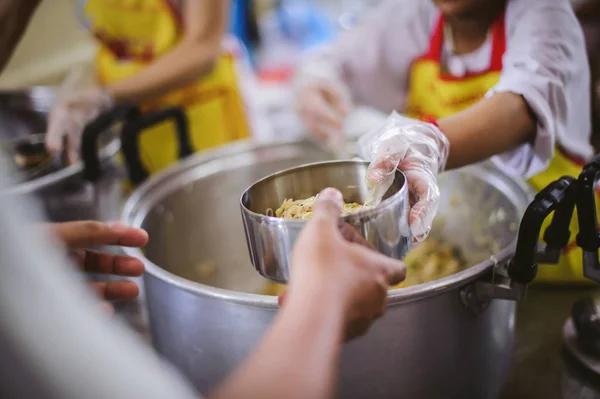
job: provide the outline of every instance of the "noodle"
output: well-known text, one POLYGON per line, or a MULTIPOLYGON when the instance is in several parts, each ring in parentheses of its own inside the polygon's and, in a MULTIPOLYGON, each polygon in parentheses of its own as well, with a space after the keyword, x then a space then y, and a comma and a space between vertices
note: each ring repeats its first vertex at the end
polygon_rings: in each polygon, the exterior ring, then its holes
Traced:
MULTIPOLYGON (((312 214, 312 208, 319 195, 301 200, 285 199, 283 203, 275 212, 275 217, 294 219, 309 219, 312 214)), ((357 203, 345 203, 342 207, 342 216, 346 216, 366 208, 365 206, 357 203)), ((272 216, 272 209, 270 208, 266 210, 266 216, 272 216)))
MULTIPOLYGON (((429 237, 408 253, 404 260, 407 269, 406 278, 403 282, 390 288, 391 289, 402 288, 425 283, 443 278, 463 270, 467 267, 467 263, 458 247, 431 237, 429 237)), ((277 296, 283 293, 286 289, 286 285, 271 282, 267 282, 266 286, 260 293, 264 295, 270 295, 277 296)))

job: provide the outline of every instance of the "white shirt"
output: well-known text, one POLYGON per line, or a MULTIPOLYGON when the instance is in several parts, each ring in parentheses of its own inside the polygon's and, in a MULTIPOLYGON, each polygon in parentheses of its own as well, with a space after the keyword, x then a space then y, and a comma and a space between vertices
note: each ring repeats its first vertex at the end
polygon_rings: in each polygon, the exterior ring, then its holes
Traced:
POLYGON ((7 194, 6 188, 15 183, 8 174, 12 170, 4 154, 0 153, 0 277, 0 398, 73 399, 141 398, 196 399, 200 397, 175 369, 165 363, 130 331, 103 313, 98 302, 74 272, 75 268, 57 249, 58 245, 32 227, 36 220, 42 219, 38 205, 32 198, 16 198, 7 194))
MULTIPOLYGON (((570 153, 588 160, 594 153, 590 144, 591 126, 590 101, 590 75, 583 34, 569 0, 509 0, 505 16, 507 43, 503 61, 503 69, 500 80, 488 95, 498 92, 512 92, 522 94, 537 117, 538 125, 534 145, 525 144, 510 152, 494 157, 514 174, 529 177, 544 170, 552 157, 557 143, 570 153)), ((300 69, 298 79, 324 78, 341 81, 349 88, 355 104, 370 106, 387 113, 393 110, 404 111, 407 99, 409 67, 413 59, 423 54, 429 47, 430 37, 440 13, 431 0, 388 0, 374 10, 358 28, 343 35, 330 46, 316 50, 300 69)), ((458 57, 462 64, 472 71, 487 69, 490 58, 491 46, 487 41, 478 51, 458 57)))

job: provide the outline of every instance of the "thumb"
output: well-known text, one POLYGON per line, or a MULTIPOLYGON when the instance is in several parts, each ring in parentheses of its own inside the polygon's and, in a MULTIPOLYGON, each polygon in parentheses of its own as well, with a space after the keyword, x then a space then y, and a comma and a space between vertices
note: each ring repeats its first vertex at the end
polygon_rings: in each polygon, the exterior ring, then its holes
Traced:
POLYGON ((327 188, 319 193, 317 200, 313 206, 312 215, 312 219, 317 219, 331 221, 337 226, 338 220, 341 214, 341 210, 343 203, 343 198, 342 194, 339 190, 332 188, 327 188))

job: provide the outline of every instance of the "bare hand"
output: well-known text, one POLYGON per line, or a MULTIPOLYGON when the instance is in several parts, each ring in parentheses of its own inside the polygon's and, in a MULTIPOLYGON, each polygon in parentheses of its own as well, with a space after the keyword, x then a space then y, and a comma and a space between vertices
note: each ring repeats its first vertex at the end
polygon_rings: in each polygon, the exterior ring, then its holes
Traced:
POLYGON ((360 235, 350 225, 344 225, 340 231, 339 225, 343 195, 335 189, 326 189, 319 195, 319 199, 313 208, 312 218, 302 232, 294 248, 292 274, 289 286, 289 292, 281 299, 280 303, 295 301, 311 302, 311 298, 323 298, 322 291, 328 292, 330 300, 339 301, 344 321, 346 339, 350 339, 364 334, 375 319, 384 314, 388 287, 404 280, 406 271, 403 263, 373 251, 360 235))
MULTIPOLYGON (((132 257, 111 254, 85 249, 92 246, 111 246, 144 247, 148 241, 148 234, 143 230, 126 226, 120 223, 105 223, 93 221, 79 221, 77 222, 55 223, 49 225, 51 232, 63 242, 69 251, 69 254, 82 271, 99 274, 105 274, 130 277, 137 277, 142 275, 144 271, 144 265, 140 260, 132 257)), ((127 280, 99 282, 92 282, 91 286, 101 298, 107 301, 127 300, 136 298, 139 294, 139 288, 135 282, 127 280)))

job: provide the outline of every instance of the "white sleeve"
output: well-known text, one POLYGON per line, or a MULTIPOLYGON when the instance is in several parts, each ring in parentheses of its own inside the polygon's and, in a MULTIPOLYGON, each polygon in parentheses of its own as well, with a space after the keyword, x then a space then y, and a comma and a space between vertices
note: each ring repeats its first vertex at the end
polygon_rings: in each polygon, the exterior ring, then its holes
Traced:
POLYGON ((78 399, 125 398, 188 399, 200 397, 185 380, 169 365, 162 361, 126 327, 117 323, 101 311, 99 301, 93 296, 74 272, 75 268, 52 241, 38 229, 31 228, 35 220, 41 220, 41 210, 32 198, 17 198, 7 193, 6 188, 13 184, 6 159, 0 151, 0 279, 0 350, 0 397, 25 398, 23 397, 78 399))
POLYGON ((393 110, 403 110, 407 86, 408 70, 413 59, 423 53, 428 48, 429 32, 436 9, 432 2, 420 0, 386 0, 368 15, 357 28, 344 33, 331 44, 320 48, 311 53, 301 65, 296 76, 296 85, 301 85, 316 81, 324 80, 340 83, 350 90, 348 94, 357 105, 366 105, 387 113, 393 110))
POLYGON ((556 144, 560 144, 568 152, 586 159, 593 155, 589 140, 591 131, 590 112, 590 78, 583 33, 568 0, 514 0, 509 3, 506 14, 507 46, 503 61, 503 69, 499 83, 489 92, 488 96, 498 92, 512 92, 522 95, 537 118, 537 131, 534 143, 523 145, 515 150, 495 157, 514 173, 526 177, 530 177, 546 169, 553 156, 556 144))

